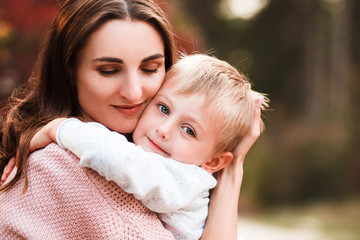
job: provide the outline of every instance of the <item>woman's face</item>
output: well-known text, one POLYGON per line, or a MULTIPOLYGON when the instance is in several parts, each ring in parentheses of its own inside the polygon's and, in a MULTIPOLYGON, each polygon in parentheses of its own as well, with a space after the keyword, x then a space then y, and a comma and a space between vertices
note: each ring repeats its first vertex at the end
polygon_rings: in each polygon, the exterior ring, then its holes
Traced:
POLYGON ((122 133, 129 133, 133 132, 141 114, 146 106, 159 89, 165 77, 165 61, 163 40, 157 31, 149 24, 143 21, 117 20, 111 20, 102 26, 90 36, 86 45, 79 53, 77 57, 76 82, 79 101, 83 113, 89 120, 98 122, 115 131, 122 133))

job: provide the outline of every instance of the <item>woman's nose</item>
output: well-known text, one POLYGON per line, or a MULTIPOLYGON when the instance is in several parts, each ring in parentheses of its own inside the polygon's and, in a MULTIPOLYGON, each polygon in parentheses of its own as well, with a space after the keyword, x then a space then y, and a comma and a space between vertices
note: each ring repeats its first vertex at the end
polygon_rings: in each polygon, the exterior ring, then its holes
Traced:
POLYGON ((140 99, 141 99, 142 95, 142 87, 141 82, 136 73, 130 73, 126 74, 124 81, 120 90, 120 93, 122 97, 133 102, 135 102, 140 99))

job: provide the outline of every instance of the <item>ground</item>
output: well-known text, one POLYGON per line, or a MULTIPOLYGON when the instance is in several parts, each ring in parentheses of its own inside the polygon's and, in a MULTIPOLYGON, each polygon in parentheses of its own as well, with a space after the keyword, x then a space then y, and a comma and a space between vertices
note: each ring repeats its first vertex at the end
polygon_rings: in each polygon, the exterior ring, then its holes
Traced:
POLYGON ((360 240, 360 197, 345 201, 320 202, 297 206, 290 206, 259 210, 255 212, 239 212, 240 217, 238 223, 238 239, 245 240, 335 240, 360 240))
POLYGON ((309 227, 305 227, 288 228, 271 225, 248 219, 244 218, 240 218, 238 224, 238 239, 251 240, 323 240, 327 239, 325 235, 321 232, 315 228, 309 227))

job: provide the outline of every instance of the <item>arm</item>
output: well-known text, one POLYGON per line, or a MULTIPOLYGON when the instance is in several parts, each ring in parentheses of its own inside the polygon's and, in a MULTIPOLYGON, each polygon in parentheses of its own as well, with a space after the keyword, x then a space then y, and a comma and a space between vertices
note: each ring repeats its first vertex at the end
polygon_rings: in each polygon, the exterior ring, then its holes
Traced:
POLYGON ((81 168, 76 157, 55 144, 51 144, 44 149, 35 152, 28 157, 28 175, 30 186, 25 194, 21 194, 24 183, 24 178, 20 178, 19 182, 12 188, 0 194, 0 239, 128 239, 132 232, 133 239, 152 239, 157 236, 161 239, 174 239, 169 231, 165 230, 162 224, 154 213, 149 211, 138 201, 123 191, 113 183, 109 183, 95 172, 81 168), (134 222, 130 219, 140 219, 134 222))
MULTIPOLYGON (((151 153, 145 153, 142 149, 127 141, 124 136, 110 131, 102 125, 95 123, 84 123, 74 119, 70 119, 64 122, 65 119, 59 119, 51 122, 40 130, 32 140, 30 146, 32 150, 46 146, 48 143, 57 139, 60 145, 71 150, 80 157, 83 165, 88 166, 96 170, 110 180, 114 180, 118 185, 126 190, 130 193, 138 193, 137 197, 149 208, 159 212, 158 216, 166 227, 172 234, 180 239, 199 239, 202 233, 207 214, 209 198, 208 188, 213 188, 217 181, 210 175, 202 169, 192 166, 176 162, 170 159, 165 159, 158 155, 151 153), (126 155, 136 154, 139 148, 145 154, 153 155, 165 161, 166 164, 162 164, 153 170, 151 166, 141 167, 141 162, 130 157, 126 160, 126 155), (180 190, 171 184, 172 181, 178 181, 184 184, 180 190), (172 166, 171 162, 182 165, 187 166, 186 169, 181 170, 181 167, 176 167, 172 166), (207 189, 195 188, 194 190, 193 186, 202 186, 207 189), (182 178, 186 173, 190 174, 190 177, 182 178), (161 176, 165 178, 160 180, 154 178, 161 176), (163 212, 166 211, 175 211, 168 214, 163 212), (143 186, 149 183, 149 189, 143 186), (166 168, 166 171, 161 171, 161 167, 166 168), (185 207, 180 210, 176 211, 181 206, 185 207), (121 161, 126 164, 120 166, 121 161), (166 177, 166 174, 171 174, 171 176, 166 177), (183 197, 189 197, 189 200, 183 197)), ((146 157, 146 163, 151 163, 152 161, 146 157)))
MULTIPOLYGON (((53 142, 56 142, 56 131, 57 127, 67 118, 59 118, 52 121, 40 129, 35 135, 32 139, 30 143, 29 150, 31 152, 35 151, 37 149, 43 148, 53 142)), ((15 166, 18 167, 19 165, 18 159, 16 157, 12 157, 8 163, 5 167, 2 175, 0 185, 2 185, 7 179, 14 168, 15 166)))
POLYGON ((220 172, 217 178, 218 183, 212 194, 209 209, 209 213, 203 234, 201 239, 211 240, 222 239, 237 239, 238 203, 243 175, 243 164, 245 156, 250 148, 260 135, 261 123, 261 111, 260 109, 263 103, 263 98, 256 99, 256 108, 254 114, 254 122, 250 130, 237 147, 236 152, 236 156, 230 164, 220 172))
POLYGON ((204 170, 196 166, 180 163, 174 160, 165 158, 157 154, 145 151, 140 147, 128 142, 124 136, 115 132, 110 131, 102 125, 97 123, 84 123, 75 119, 69 119, 61 124, 57 131, 57 141, 59 145, 71 151, 80 158, 80 165, 91 168, 107 179, 115 182, 125 191, 132 194, 146 206, 153 211, 162 213, 173 212, 189 204, 193 199, 209 189, 215 186, 216 180, 212 177, 204 170), (203 179, 209 180, 210 177, 211 181, 204 181, 203 179))

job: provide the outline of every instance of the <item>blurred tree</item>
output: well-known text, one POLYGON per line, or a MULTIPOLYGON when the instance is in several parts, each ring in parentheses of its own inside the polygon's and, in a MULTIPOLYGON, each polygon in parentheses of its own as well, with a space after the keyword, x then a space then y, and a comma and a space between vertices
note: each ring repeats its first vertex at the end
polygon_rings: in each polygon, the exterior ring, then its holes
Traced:
MULTIPOLYGON (((360 20, 359 1, 345 0, 314 0, 310 1, 290 0, 277 0, 269 1, 265 8, 256 16, 250 19, 228 18, 219 7, 225 0, 184 0, 182 2, 191 16, 192 24, 198 26, 204 45, 200 50, 214 49, 217 57, 231 62, 241 70, 247 72, 255 85, 255 89, 269 94, 274 111, 268 114, 269 121, 265 134, 255 146, 247 163, 250 171, 244 178, 249 177, 252 194, 261 202, 269 204, 304 201, 311 199, 343 197, 360 193, 359 129, 358 122, 360 112, 358 104, 350 104, 360 102, 358 93, 359 87, 359 30, 353 26, 360 20)), ((238 1, 239 7, 247 1, 238 1)))
MULTIPOLYGON (((268 113, 267 129, 264 135, 258 141, 247 158, 244 191, 256 201, 263 204, 289 203, 316 199, 352 196, 360 193, 360 127, 358 123, 360 119, 360 80, 360 30, 355 26, 360 20, 360 1, 348 0, 210 0, 166 0, 155 0, 169 15, 171 21, 174 25, 176 38, 181 50, 190 53, 194 51, 211 52, 218 57, 228 61, 239 69, 249 75, 257 91, 268 93, 274 110, 268 113), (239 12, 234 9, 223 8, 224 4, 230 1, 234 3, 231 8, 245 8, 245 3, 263 2, 263 5, 252 18, 237 18, 226 11, 239 12)), ((53 0, 0 0, 0 100, 6 98, 14 86, 26 80, 29 76, 39 50, 39 41, 63 1, 53 0)))
POLYGON ((1 89, 0 94, 0 100, 8 97, 14 87, 25 81, 29 76, 33 67, 38 51, 39 41, 43 36, 45 30, 49 25, 57 10, 59 8, 59 4, 57 0, 15 0, 1 0, 0 4, 0 85, 1 89))

